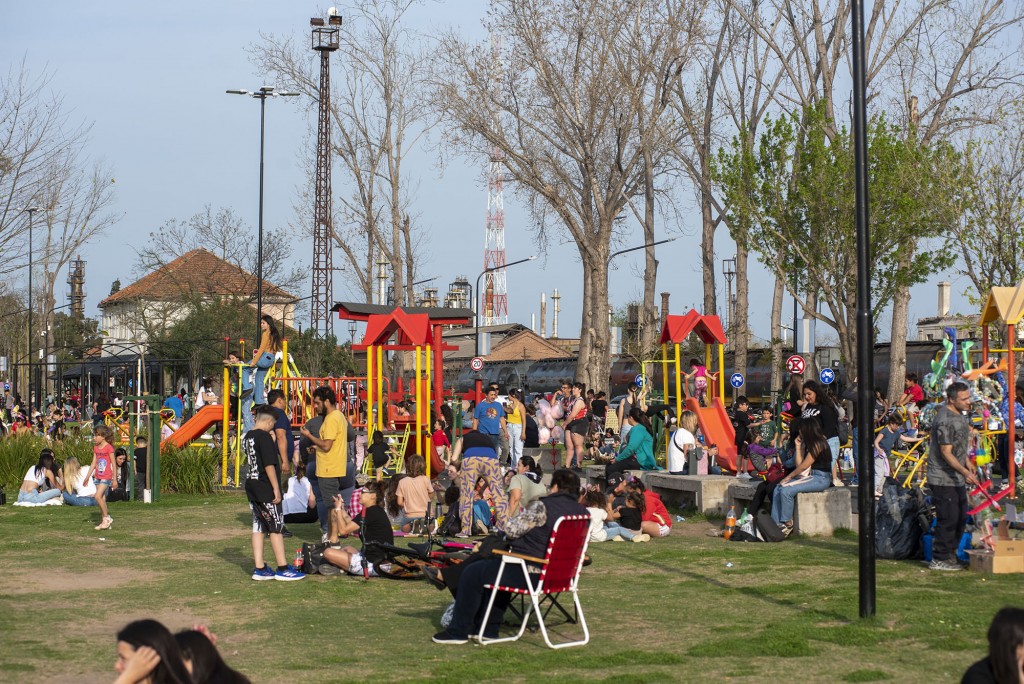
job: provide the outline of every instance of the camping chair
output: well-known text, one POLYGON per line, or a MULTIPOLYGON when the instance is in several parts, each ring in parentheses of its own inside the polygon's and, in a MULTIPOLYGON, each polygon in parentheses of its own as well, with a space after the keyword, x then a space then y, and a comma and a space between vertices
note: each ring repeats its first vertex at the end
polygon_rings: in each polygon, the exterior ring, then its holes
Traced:
POLYGON ((493 553, 501 556, 501 565, 494 583, 485 587, 493 589, 481 624, 487 625, 497 593, 503 591, 518 595, 529 595, 532 604, 527 607, 518 633, 510 637, 487 639, 481 633, 478 637, 479 644, 488 644, 519 640, 525 632, 532 612, 536 614, 541 631, 548 646, 554 649, 587 644, 589 640, 589 633, 578 596, 578 582, 589 538, 590 518, 586 514, 560 517, 553 528, 545 557, 541 559, 520 555, 512 552, 497 550, 493 553), (555 644, 551 641, 545 622, 547 613, 541 611, 540 601, 548 596, 554 602, 562 592, 571 592, 578 621, 583 631, 583 639, 555 644), (522 571, 527 587, 523 588, 505 586, 500 582, 507 567, 511 572, 522 571), (531 576, 529 563, 542 565, 539 576, 531 576))

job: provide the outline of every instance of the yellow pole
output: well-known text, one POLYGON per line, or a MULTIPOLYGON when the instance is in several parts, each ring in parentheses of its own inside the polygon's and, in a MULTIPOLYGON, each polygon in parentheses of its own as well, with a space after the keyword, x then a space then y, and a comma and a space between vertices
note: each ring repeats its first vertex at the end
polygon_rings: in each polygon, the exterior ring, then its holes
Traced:
POLYGON ((384 357, 383 348, 378 345, 377 352, 377 363, 376 367, 378 386, 378 400, 380 408, 378 412, 377 419, 378 429, 383 431, 384 427, 384 413, 387 409, 388 402, 391 397, 384 397, 384 380, 383 365, 384 357))
MULTIPOLYGON (((432 367, 431 360, 431 345, 426 345, 424 388, 424 395, 426 399, 424 403, 424 420, 428 434, 432 428, 431 411, 432 406, 431 401, 431 389, 433 384, 431 380, 432 367)), ((426 465, 426 475, 430 479, 431 471, 431 452, 432 448, 429 438, 423 436, 421 439, 425 445, 422 453, 424 454, 426 465)))
POLYGON ((418 453, 421 445, 420 435, 422 434, 422 407, 421 358, 421 347, 417 345, 414 352, 415 358, 415 376, 416 388, 415 392, 416 412, 415 420, 416 430, 416 434, 414 442, 414 448, 418 453))
POLYGON ((282 371, 281 375, 282 383, 282 387, 286 404, 289 402, 289 386, 288 379, 290 375, 289 370, 288 341, 283 339, 282 344, 282 371))
MULTIPOLYGON (((680 344, 675 342, 674 346, 675 362, 673 366, 673 372, 675 380, 676 404, 676 413, 677 419, 681 415, 683 402, 683 394, 681 390, 680 373, 680 344)), ((663 352, 667 358, 667 346, 663 344, 663 352)), ((666 378, 670 369, 666 362, 665 367, 666 378)), ((667 402, 667 389, 668 383, 666 379, 666 404, 667 402)))
POLYGON ((719 393, 720 401, 724 402, 725 389, 724 368, 724 345, 720 343, 718 345, 718 369, 719 393))
POLYGON ((221 439, 222 443, 221 447, 222 455, 222 487, 227 485, 228 449, 229 419, 229 408, 231 399, 230 384, 230 369, 225 365, 223 373, 223 378, 222 393, 224 396, 221 439))
POLYGON ((374 391, 375 373, 373 369, 374 365, 374 347, 371 345, 366 348, 367 372, 367 409, 366 424, 368 433, 367 438, 372 440, 372 434, 374 430, 374 391))

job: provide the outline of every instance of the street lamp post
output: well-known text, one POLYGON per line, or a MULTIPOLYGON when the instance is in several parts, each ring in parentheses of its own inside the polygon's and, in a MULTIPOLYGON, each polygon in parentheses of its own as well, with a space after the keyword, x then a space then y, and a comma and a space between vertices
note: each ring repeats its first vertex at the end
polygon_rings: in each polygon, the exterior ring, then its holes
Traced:
MULTIPOLYGON (((28 319, 27 342, 27 356, 31 364, 32 358, 33 312, 33 225, 34 213, 41 209, 37 206, 31 206, 21 210, 29 215, 29 230, 28 253, 29 260, 28 281, 28 319)), ((33 385, 33 369, 30 364, 28 371, 28 403, 30 408, 34 406, 33 385)))
POLYGON ((263 208, 264 186, 264 151, 265 129, 265 102, 268 97, 290 97, 299 96, 300 93, 287 91, 278 92, 271 86, 263 86, 256 91, 250 91, 241 89, 227 90, 228 94, 246 95, 260 100, 260 151, 259 174, 258 237, 257 272, 257 301, 256 340, 261 340, 260 318, 262 314, 263 266, 263 208))
MULTIPOLYGON (((476 293, 479 294, 480 288, 480 281, 485 274, 507 268, 537 259, 535 255, 527 258, 485 269, 480 273, 476 281, 476 293)), ((471 297, 474 304, 475 356, 479 356, 479 305, 471 292, 471 297)))

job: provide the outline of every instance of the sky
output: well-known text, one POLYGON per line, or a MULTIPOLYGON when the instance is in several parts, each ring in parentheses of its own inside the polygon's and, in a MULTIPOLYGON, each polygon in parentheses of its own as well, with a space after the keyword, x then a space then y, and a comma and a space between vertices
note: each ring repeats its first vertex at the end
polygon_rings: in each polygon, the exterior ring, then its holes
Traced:
MULTIPOLYGON (((250 61, 246 49, 264 34, 294 35, 308 41, 309 17, 325 15, 324 4, 254 0, 245 3, 186 0, 158 5, 117 0, 98 2, 23 2, 0 0, 0 66, 17 71, 23 61, 30 73, 50 72, 52 89, 63 96, 73 120, 92 123, 87 153, 111 165, 117 192, 114 209, 122 219, 82 252, 86 265, 87 315, 99 316, 97 306, 115 279, 132 283, 136 252, 167 219, 187 219, 206 205, 232 208, 247 221, 255 240, 258 202, 259 101, 224 93, 228 89, 256 89, 266 84, 250 61)), ((431 278, 442 293, 456 276, 465 275, 472 283, 482 270, 487 199, 485 178, 486 160, 448 154, 442 170, 436 151, 424 150, 407 162, 417 188, 412 209, 419 217, 426 251, 418 279, 431 278)), ((509 320, 530 326, 542 293, 561 294, 560 337, 575 337, 579 333, 583 277, 575 246, 557 230, 545 250, 536 243, 524 202, 505 186, 506 249, 509 262, 537 254, 539 259, 507 270, 509 320)), ((305 182, 304 167, 315 154, 315 112, 286 98, 267 102, 266 121, 264 226, 268 239, 291 241, 295 265, 312 264, 312 242, 290 230, 296 196, 305 182)), ((683 225, 663 223, 656 228, 657 238, 679 237, 658 249, 660 268, 657 290, 671 292, 671 313, 681 314, 702 301, 698 208, 686 188, 678 198, 685 216, 683 225)), ((411 16, 416 29, 427 34, 452 25, 472 37, 486 38, 481 23, 486 4, 480 0, 447 0, 421 8, 411 16)), ((618 308, 642 295, 642 251, 616 258, 610 278, 611 306, 618 308)), ((962 293, 969 282, 949 272, 912 289, 910 320, 936 315, 936 282, 952 280, 952 310, 973 313, 962 293)), ((773 278, 752 259, 750 320, 754 336, 768 339, 773 278)), ((733 247, 722 229, 716 246, 719 298, 724 301, 725 285, 720 266, 733 247)), ((335 274, 334 300, 354 300, 355 289, 346 286, 344 271, 335 274)), ((638 225, 622 240, 621 248, 643 244, 638 225)), ((337 164, 332 177, 336 196, 344 189, 345 179, 337 164)), ((792 301, 787 295, 783 319, 792 314, 792 301)), ((340 339, 348 335, 342 323, 335 326, 340 339)), ((549 301, 547 330, 551 331, 552 306, 549 301)), ((296 296, 309 296, 309 281, 296 296)), ((888 316, 878 322, 887 336, 888 316)), ((829 336, 819 323, 818 339, 829 336)))

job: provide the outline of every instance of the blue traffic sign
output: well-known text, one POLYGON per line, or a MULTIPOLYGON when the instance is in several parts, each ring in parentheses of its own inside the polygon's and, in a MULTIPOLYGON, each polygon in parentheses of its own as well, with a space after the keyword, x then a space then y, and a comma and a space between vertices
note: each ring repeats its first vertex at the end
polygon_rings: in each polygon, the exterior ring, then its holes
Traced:
POLYGON ((637 374, 634 379, 634 382, 637 386, 642 388, 645 384, 646 379, 643 374, 637 374))
POLYGON ((819 376, 821 383, 826 385, 830 384, 834 382, 836 378, 835 373, 831 368, 824 368, 820 371, 819 376))
POLYGON ((731 375, 730 380, 731 386, 738 389, 743 386, 744 382, 744 376, 739 373, 735 373, 731 375))

